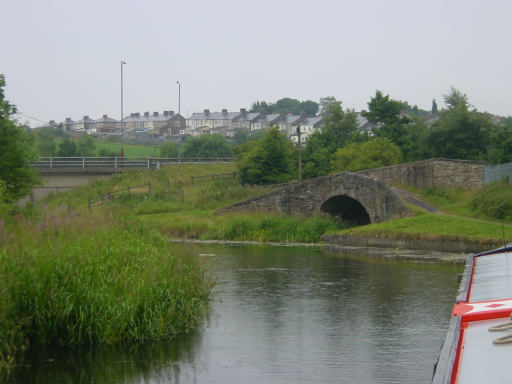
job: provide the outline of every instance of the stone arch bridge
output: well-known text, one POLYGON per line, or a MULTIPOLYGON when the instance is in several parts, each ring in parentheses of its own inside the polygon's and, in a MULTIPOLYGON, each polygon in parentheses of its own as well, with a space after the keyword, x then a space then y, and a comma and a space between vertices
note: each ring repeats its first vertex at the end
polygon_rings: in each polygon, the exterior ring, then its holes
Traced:
POLYGON ((363 175, 347 172, 310 179, 281 186, 266 194, 219 209, 216 213, 221 214, 231 212, 278 212, 296 216, 311 216, 323 212, 360 225, 383 222, 396 218, 407 216, 410 212, 398 196, 386 185, 380 180, 371 178, 363 175))

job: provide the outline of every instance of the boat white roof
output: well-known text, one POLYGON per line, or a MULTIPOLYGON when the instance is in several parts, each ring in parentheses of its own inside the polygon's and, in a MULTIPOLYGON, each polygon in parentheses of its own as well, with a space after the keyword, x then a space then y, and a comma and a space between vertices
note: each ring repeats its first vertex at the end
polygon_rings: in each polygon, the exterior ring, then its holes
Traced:
POLYGON ((479 256, 474 258, 475 263, 472 283, 469 300, 471 302, 488 301, 493 300, 508 299, 512 298, 512 251, 505 253, 500 253, 492 255, 479 256))

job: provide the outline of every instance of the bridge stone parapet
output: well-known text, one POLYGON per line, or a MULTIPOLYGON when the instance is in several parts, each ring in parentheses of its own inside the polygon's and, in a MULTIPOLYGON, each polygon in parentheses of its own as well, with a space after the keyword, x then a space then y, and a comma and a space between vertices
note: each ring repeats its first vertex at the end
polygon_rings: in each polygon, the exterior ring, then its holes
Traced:
POLYGON ((408 215, 410 211, 396 194, 380 180, 373 179, 366 176, 347 172, 343 172, 338 174, 311 179, 282 186, 269 193, 219 209, 216 213, 221 214, 231 212, 277 212, 297 216, 311 216, 323 212, 339 217, 343 220, 364 224, 383 222, 408 215))
POLYGON ((459 187, 467 189, 478 189, 484 187, 486 163, 477 161, 436 158, 420 161, 407 163, 367 170, 356 172, 359 174, 382 180, 387 184, 402 185, 408 185, 423 189, 428 188, 459 187))

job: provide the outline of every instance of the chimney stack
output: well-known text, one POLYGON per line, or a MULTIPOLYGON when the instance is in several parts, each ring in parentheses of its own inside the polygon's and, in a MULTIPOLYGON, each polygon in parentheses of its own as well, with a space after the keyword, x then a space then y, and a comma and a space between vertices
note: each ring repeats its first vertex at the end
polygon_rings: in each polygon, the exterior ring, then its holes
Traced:
POLYGON ((106 115, 105 113, 103 116, 103 119, 107 119, 108 117, 107 113, 106 115))
POLYGON ((223 115, 227 115, 227 109, 222 109, 222 113, 223 115))
POLYGON ((49 123, 51 125, 55 125, 55 120, 50 120, 49 123))
POLYGON ((242 113, 244 116, 247 112, 246 108, 240 108, 241 115, 242 113))
POLYGON ((153 112, 153 116, 156 117, 160 116, 159 115, 159 113, 157 112, 153 112))
POLYGON ((144 117, 149 117, 149 112, 144 112, 144 117))
POLYGON ((209 115, 210 114, 210 110, 208 109, 204 109, 204 113, 205 115, 209 115))
POLYGON ((84 115, 86 116, 83 116, 83 120, 85 121, 89 120, 89 116, 88 115, 84 115))
POLYGON ((168 111, 170 116, 172 116, 170 117, 174 116, 174 111, 168 111))

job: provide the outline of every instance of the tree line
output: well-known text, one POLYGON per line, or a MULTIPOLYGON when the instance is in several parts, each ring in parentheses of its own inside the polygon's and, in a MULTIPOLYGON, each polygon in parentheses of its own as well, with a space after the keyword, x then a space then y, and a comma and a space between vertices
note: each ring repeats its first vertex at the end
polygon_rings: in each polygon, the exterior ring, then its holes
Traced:
MULTIPOLYGON (((355 110, 343 109, 341 102, 332 97, 321 98, 321 110, 324 116, 324 127, 311 135, 302 151, 303 177, 308 178, 320 176, 341 171, 353 171, 433 158, 444 158, 485 161, 490 164, 512 162, 512 116, 494 122, 491 115, 480 112, 468 102, 467 95, 452 87, 444 97, 446 108, 439 110, 434 99, 431 111, 425 111, 400 100, 396 100, 378 90, 368 103, 368 110, 361 113, 373 126, 370 132, 360 132, 355 110)), ((257 139, 234 149, 242 183, 258 184, 282 182, 297 178, 298 166, 297 156, 299 148, 293 146, 290 141, 285 141, 275 127, 257 139)))

